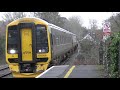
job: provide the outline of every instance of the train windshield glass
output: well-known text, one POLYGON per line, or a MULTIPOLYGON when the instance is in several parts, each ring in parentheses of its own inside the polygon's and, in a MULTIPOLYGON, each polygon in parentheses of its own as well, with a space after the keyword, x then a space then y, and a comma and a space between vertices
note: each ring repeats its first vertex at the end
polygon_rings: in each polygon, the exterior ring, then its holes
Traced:
POLYGON ((17 41, 18 36, 17 27, 17 26, 10 26, 8 29, 8 44, 17 44, 18 39, 17 41))
POLYGON ((36 39, 37 43, 36 41, 37 48, 37 52, 48 52, 48 42, 47 33, 46 26, 42 25, 36 25, 36 39))

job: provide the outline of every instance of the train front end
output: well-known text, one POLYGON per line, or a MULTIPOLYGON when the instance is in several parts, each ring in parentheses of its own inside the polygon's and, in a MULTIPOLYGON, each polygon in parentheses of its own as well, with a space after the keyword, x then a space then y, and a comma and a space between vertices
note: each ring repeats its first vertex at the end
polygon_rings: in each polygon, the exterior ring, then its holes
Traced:
POLYGON ((13 75, 13 77, 19 78, 30 77, 34 78, 35 77, 47 69, 48 66, 51 59, 51 55, 50 40, 50 35, 48 31, 48 28, 47 23, 40 19, 32 18, 23 18, 14 21, 7 25, 6 32, 6 61, 8 64, 11 71, 13 75))

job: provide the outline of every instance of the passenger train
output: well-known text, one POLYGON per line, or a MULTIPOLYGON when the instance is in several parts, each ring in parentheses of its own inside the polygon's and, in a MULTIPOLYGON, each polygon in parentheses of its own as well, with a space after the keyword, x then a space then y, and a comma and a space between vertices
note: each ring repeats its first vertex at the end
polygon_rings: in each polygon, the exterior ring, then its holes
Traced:
POLYGON ((6 28, 6 62, 7 62, 12 73, 14 77, 19 78, 29 77, 33 77, 33 78, 37 76, 43 72, 49 67, 53 65, 59 65, 62 60, 70 55, 77 49, 78 45, 76 35, 68 31, 53 24, 47 22, 47 21, 37 18, 21 18, 16 20, 15 20, 8 24, 6 28))

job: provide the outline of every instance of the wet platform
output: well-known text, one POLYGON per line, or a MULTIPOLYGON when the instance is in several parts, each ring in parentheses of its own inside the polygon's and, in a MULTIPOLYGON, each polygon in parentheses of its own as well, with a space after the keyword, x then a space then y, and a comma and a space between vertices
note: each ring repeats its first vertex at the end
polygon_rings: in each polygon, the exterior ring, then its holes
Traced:
POLYGON ((102 65, 72 65, 74 66, 68 65, 61 65, 59 66, 53 66, 41 74, 36 77, 37 78, 105 78, 106 74, 104 70, 104 66, 102 65))

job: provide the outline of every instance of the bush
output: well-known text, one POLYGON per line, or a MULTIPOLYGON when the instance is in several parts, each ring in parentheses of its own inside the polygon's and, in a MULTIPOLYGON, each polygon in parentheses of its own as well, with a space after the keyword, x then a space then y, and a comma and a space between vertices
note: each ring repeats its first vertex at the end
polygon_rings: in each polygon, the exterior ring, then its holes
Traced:
POLYGON ((107 62, 108 66, 108 71, 109 75, 111 78, 115 78, 119 77, 119 72, 118 74, 119 68, 118 62, 119 63, 118 61, 120 56, 119 55, 119 51, 120 37, 120 33, 115 33, 117 34, 113 34, 108 40, 110 40, 111 41, 109 45, 108 44, 107 55, 107 60, 108 64, 107 62))

